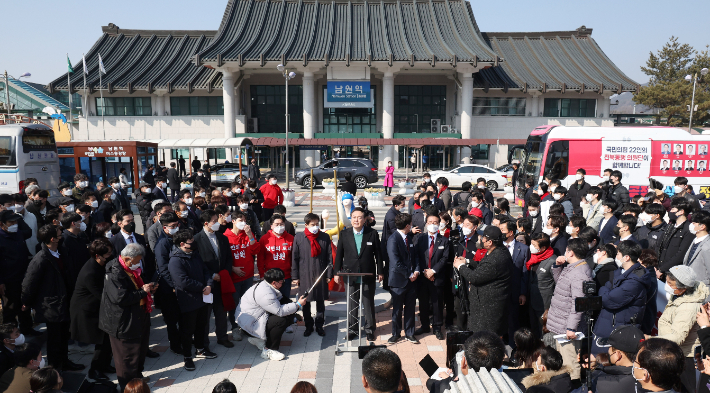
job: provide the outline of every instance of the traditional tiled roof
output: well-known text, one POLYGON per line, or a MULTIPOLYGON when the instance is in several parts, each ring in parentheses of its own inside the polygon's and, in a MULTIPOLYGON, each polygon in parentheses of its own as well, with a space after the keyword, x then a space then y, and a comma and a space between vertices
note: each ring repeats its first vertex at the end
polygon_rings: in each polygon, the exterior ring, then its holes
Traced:
POLYGON ((484 41, 476 25, 470 3, 464 0, 384 1, 345 0, 329 1, 229 0, 222 22, 215 38, 197 57, 199 63, 213 63, 259 61, 339 61, 354 62, 375 61, 480 62, 495 63, 496 55, 484 41))
POLYGON ((592 30, 583 26, 574 31, 560 32, 501 33, 482 33, 490 46, 504 61, 497 67, 485 69, 474 75, 474 88, 489 89, 530 89, 543 91, 552 90, 575 90, 579 91, 590 90, 596 91, 609 90, 620 92, 637 90, 638 84, 625 75, 604 53, 591 36, 592 30))

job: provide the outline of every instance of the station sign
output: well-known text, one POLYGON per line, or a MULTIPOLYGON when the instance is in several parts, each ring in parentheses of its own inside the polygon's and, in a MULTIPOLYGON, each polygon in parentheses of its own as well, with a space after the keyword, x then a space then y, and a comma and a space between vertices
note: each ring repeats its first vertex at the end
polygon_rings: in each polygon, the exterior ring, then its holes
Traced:
POLYGON ((373 93, 369 81, 328 81, 325 91, 324 107, 329 108, 372 108, 374 104, 373 93))

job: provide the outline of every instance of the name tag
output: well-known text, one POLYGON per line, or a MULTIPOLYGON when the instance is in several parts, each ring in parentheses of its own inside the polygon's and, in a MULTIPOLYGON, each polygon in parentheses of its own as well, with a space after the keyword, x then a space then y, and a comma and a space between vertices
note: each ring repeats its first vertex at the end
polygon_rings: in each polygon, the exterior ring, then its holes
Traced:
POLYGON ((408 245, 411 247, 413 247, 413 244, 408 245))
POLYGON ((374 243, 370 242, 365 243, 370 246, 373 245, 373 244, 374 243))
POLYGON ((439 246, 438 249, 444 249, 444 246, 439 246))

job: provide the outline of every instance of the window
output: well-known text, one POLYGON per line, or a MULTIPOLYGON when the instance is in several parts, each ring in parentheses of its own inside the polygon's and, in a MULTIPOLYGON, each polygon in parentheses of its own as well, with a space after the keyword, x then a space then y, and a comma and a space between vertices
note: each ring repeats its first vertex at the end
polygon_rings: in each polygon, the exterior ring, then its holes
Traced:
POLYGON ((74 148, 72 147, 58 147, 57 149, 57 153, 60 154, 73 155, 74 153, 74 148))
POLYGON ((207 150, 207 154, 208 160, 211 159, 224 160, 228 159, 226 157, 226 149, 222 148, 208 148, 207 150))
POLYGON ((6 166, 11 166, 16 165, 15 144, 15 138, 10 136, 0 136, 0 165, 6 166))
POLYGON ((394 133, 431 133, 431 119, 439 119, 442 124, 447 124, 446 111, 446 85, 427 86, 407 85, 395 85, 394 90, 395 99, 394 118, 394 133))
POLYGON ((74 157, 70 157, 62 158, 58 158, 60 173, 60 180, 65 181, 73 185, 73 178, 76 174, 75 160, 74 157))
MULTIPOLYGON (((258 131, 261 133, 285 133, 286 127, 285 116, 286 104, 285 85, 250 85, 251 111, 251 116, 258 119, 258 131)), ((303 94, 301 85, 293 85, 289 87, 289 115, 290 123, 289 132, 294 133, 299 133, 303 132, 303 107, 302 98, 303 94)))
POLYGON ((27 153, 31 151, 56 151, 54 132, 50 130, 49 131, 41 130, 25 129, 22 135, 22 140, 23 152, 27 153))
POLYGON ((224 115, 223 96, 210 96, 208 97, 170 97, 171 113, 173 116, 190 115, 224 115))
POLYGON ((485 174, 490 173, 486 168, 482 167, 474 167, 474 173, 483 173, 485 174))
POLYGON ((341 168, 345 168, 354 167, 354 165, 352 161, 344 160, 343 161, 339 161, 339 167, 341 168))
POLYGON ((525 116, 526 104, 526 98, 500 97, 473 97, 473 116, 525 116))
POLYGON ((543 115, 550 117, 596 117, 596 99, 566 99, 546 98, 544 101, 544 110, 543 115))
POLYGON ((545 162, 545 173, 548 173, 552 175, 552 179, 564 179, 567 177, 569 160, 569 141, 557 141, 550 144, 545 162))
POLYGON ((105 97, 103 99, 99 97, 96 100, 97 115, 116 116, 151 116, 151 101, 150 97, 113 97, 109 98, 105 97))
MULTIPOLYGON (((377 129, 376 114, 375 110, 376 106, 376 88, 371 86, 374 105, 373 108, 323 108, 323 133, 377 133, 377 129)), ((325 97, 327 88, 325 86, 323 89, 325 97)))
POLYGON ((473 167, 469 166, 466 166, 458 168, 456 172, 459 174, 472 173, 473 171, 473 167))
POLYGON ((475 145, 471 146, 471 157, 474 159, 480 159, 487 160, 489 156, 489 145, 487 144, 478 144, 480 145, 475 145))
POLYGON ((188 160, 190 155, 189 153, 189 149, 172 149, 170 150, 171 160, 178 160, 181 155, 184 159, 188 160))

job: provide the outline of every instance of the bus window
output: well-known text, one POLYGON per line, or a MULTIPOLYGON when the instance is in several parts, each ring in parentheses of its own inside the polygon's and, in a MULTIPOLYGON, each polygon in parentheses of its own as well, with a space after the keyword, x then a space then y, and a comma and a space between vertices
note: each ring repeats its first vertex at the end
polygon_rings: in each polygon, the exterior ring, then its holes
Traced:
POLYGON ((56 146, 54 136, 54 132, 50 130, 38 130, 25 128, 22 137, 23 152, 27 153, 31 151, 56 151, 56 146))
MULTIPOLYGON (((524 178, 529 176, 534 179, 536 184, 540 173, 542 158, 545 146, 543 137, 537 136, 530 136, 527 141, 523 155, 521 160, 523 171, 526 176, 520 178, 521 182, 524 182, 524 178)), ((524 189, 524 186, 519 188, 524 189)))
POLYGON ((549 145, 547 156, 545 162, 545 173, 552 174, 551 179, 564 179, 568 176, 569 154, 569 141, 555 141, 549 145))
POLYGON ((17 165, 16 161, 14 137, 8 136, 0 136, 0 165, 5 166, 13 166, 17 165))

